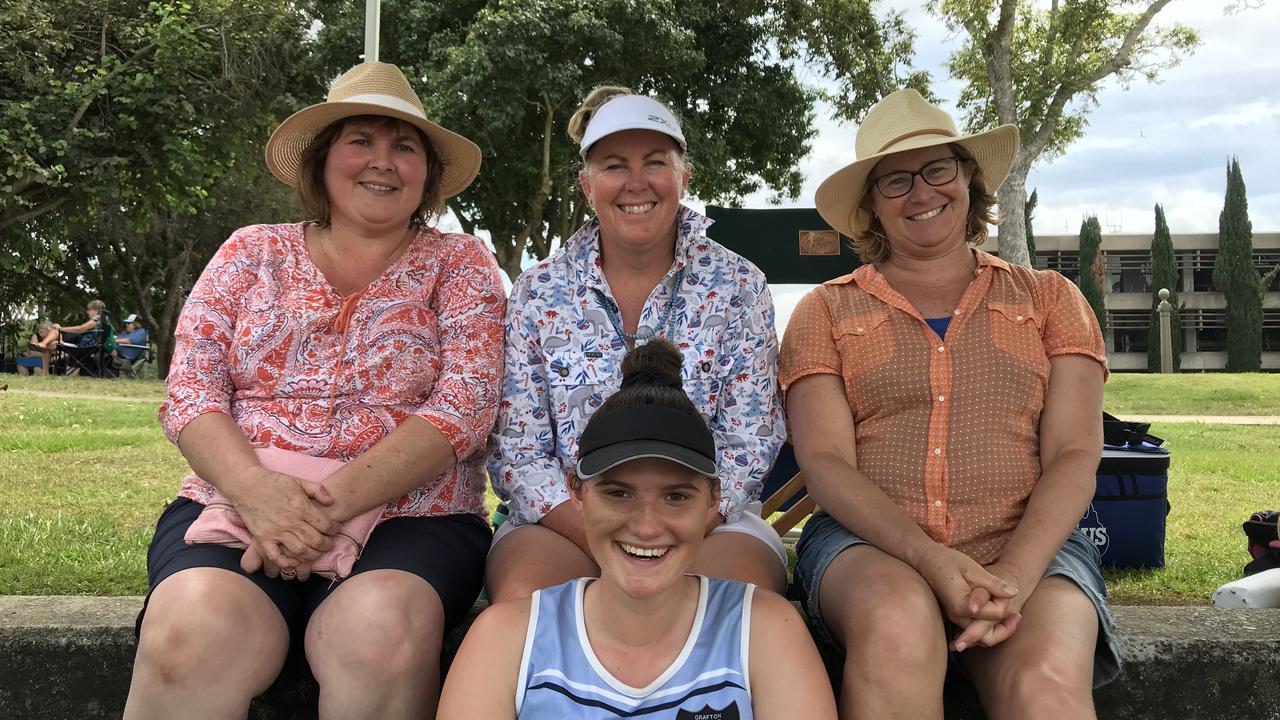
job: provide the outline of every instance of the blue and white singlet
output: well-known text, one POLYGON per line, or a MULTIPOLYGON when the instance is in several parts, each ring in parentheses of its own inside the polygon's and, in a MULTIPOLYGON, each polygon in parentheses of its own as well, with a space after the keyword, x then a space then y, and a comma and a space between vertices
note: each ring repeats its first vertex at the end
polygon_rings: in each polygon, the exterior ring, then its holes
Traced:
POLYGON ((516 693, 518 719, 579 718, 594 720, 609 718, 641 718, 645 720, 745 720, 753 718, 748 669, 751 603, 754 586, 734 581, 701 577, 698 606, 689 637, 676 660, 647 687, 634 688, 617 679, 604 667, 589 644, 583 617, 583 595, 589 579, 583 578, 534 592, 516 693))

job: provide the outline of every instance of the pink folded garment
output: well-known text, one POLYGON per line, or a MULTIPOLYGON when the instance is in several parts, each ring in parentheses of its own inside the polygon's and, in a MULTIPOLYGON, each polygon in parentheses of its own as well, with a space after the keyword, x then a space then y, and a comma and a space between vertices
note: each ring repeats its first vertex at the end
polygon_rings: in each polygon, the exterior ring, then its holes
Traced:
MULTIPOLYGON (((385 506, 379 506, 355 517, 340 526, 332 547, 312 565, 311 572, 334 580, 342 580, 350 575, 355 561, 359 558, 372 531, 381 520, 385 506)), ((198 517, 189 527, 183 538, 187 544, 218 544, 241 549, 247 548, 252 538, 230 501, 215 489, 212 497, 198 517)), ((268 469, 310 481, 322 483, 331 474, 345 465, 344 461, 312 456, 272 447, 255 449, 260 463, 268 469)))

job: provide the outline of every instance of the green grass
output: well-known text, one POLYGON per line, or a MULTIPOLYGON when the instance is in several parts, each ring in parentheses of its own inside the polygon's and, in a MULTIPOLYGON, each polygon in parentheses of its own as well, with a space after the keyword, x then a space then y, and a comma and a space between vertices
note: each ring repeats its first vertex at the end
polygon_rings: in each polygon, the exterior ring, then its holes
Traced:
POLYGON ((1105 386, 1105 408, 1114 415, 1231 415, 1280 415, 1280 374, 1238 374, 1216 373, 1176 374, 1170 375, 1118 373, 1110 375, 1105 386))
POLYGON ((157 403, 163 399, 165 394, 165 384, 158 380, 124 380, 61 376, 30 376, 2 375, 0 379, 0 385, 9 385, 9 392, 24 394, 32 392, 154 399, 157 403))
MULTIPOLYGON (((173 497, 188 468, 178 451, 163 437, 154 415, 164 389, 159 383, 5 376, 11 391, 0 393, 0 594, 141 594, 146 590, 145 551, 162 506, 173 497), (113 400, 56 397, 32 391, 117 397, 113 400)), ((1165 570, 1107 572, 1113 602, 1128 604, 1204 604, 1218 584, 1237 578, 1247 557, 1240 525, 1252 511, 1275 505, 1280 494, 1280 426, 1231 426, 1161 423, 1152 431, 1169 441, 1173 454, 1165 570)), ((1108 406, 1113 412, 1141 414, 1280 414, 1262 396, 1280 396, 1280 376, 1182 375, 1178 376, 1116 375, 1108 384, 1108 406), (1183 395, 1196 397, 1196 407, 1188 406, 1183 395)))

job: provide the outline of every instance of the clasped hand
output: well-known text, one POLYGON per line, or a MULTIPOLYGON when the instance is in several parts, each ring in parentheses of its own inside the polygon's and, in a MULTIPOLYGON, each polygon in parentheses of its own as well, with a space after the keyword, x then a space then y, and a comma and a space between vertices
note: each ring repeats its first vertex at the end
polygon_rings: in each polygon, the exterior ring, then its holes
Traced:
POLYGON ((1025 594, 1020 593, 1021 578, 1018 568, 1012 564, 998 562, 985 568, 962 552, 937 544, 922 561, 917 570, 930 585, 949 620, 963 630, 950 644, 951 649, 958 652, 975 645, 989 647, 997 645, 1012 635, 1021 619, 1020 609, 1025 601, 1025 594))
POLYGON ((236 509, 244 526, 254 539, 241 557, 241 568, 249 574, 262 569, 268 577, 282 577, 304 581, 308 578, 312 564, 332 547, 333 536, 340 527, 327 510, 335 503, 332 495, 323 485, 260 467, 255 469, 250 486, 255 488, 247 495, 236 500, 236 509))

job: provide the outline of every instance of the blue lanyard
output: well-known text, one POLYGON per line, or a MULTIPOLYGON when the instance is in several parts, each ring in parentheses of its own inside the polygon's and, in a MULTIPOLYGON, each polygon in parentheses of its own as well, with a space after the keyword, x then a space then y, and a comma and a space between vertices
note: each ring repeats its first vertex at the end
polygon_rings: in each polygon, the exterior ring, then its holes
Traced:
POLYGON ((656 336, 665 328, 665 336, 670 339, 674 336, 674 327, 672 323, 674 305, 685 274, 685 268, 681 267, 677 272, 669 300, 662 320, 658 326, 658 331, 645 334, 627 332, 623 327, 618 306, 600 288, 592 288, 600 305, 610 320, 617 334, 632 345, 641 340, 648 340, 656 336))

